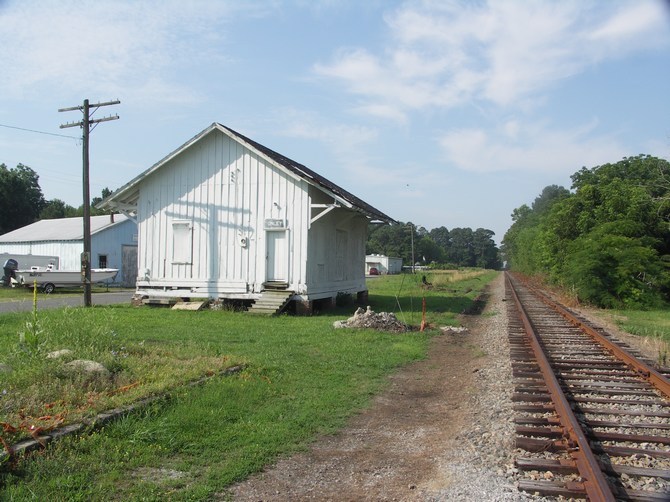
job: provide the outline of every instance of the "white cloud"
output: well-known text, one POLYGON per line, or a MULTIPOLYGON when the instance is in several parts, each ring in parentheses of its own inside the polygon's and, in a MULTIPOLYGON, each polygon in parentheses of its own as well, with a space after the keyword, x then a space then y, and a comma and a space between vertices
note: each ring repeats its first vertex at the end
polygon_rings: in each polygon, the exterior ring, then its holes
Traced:
POLYGON ((503 129, 507 137, 514 140, 518 138, 520 131, 521 127, 518 121, 514 120, 510 120, 503 125, 503 129))
POLYGON ((274 112, 278 122, 282 123, 281 134, 290 137, 315 140, 327 145, 332 149, 344 151, 361 148, 377 139, 378 133, 375 129, 367 127, 348 124, 340 124, 324 123, 316 114, 291 108, 284 108, 274 112))
POLYGON ((0 47, 0 66, 7 77, 0 82, 0 92, 16 97, 34 96, 44 92, 44 84, 51 89, 111 97, 115 94, 133 95, 135 100, 164 100, 187 102, 198 100, 200 96, 183 85, 175 84, 182 76, 177 71, 187 71, 199 64, 215 64, 227 58, 214 50, 222 36, 221 26, 238 10, 244 9, 227 2, 198 2, 158 1, 138 2, 117 1, 113 2, 36 1, 13 3, 0 11, 0 47))
POLYGON ((353 110, 366 115, 373 116, 399 124, 403 124, 407 122, 407 115, 398 109, 398 108, 388 104, 378 103, 372 103, 374 104, 363 105, 353 110))
POLYGON ((605 135, 593 135, 597 121, 581 125, 570 130, 555 130, 541 123, 523 125, 511 120, 497 130, 486 130, 478 128, 465 128, 447 132, 439 140, 446 162, 462 170, 481 173, 504 172, 549 172, 570 175, 583 166, 592 167, 626 156, 626 151, 618 144, 615 138, 605 135), (510 130, 515 137, 511 137, 510 130))
POLYGON ((666 25, 670 19, 670 13, 661 0, 647 0, 628 4, 609 18, 590 34, 590 38, 595 41, 608 40, 615 42, 619 45, 627 44, 646 44, 649 40, 648 34, 653 33, 657 36, 664 31, 667 31, 666 25))
MULTIPOLYGON (((406 166, 389 165, 383 154, 376 153, 375 143, 380 135, 376 128, 340 123, 333 123, 315 114, 296 109, 281 109, 272 114, 277 117, 276 121, 281 124, 281 128, 274 128, 287 137, 310 140, 320 143, 325 151, 330 153, 324 155, 333 169, 337 169, 343 187, 365 186, 370 187, 404 187, 417 170, 406 166)), ((355 194, 358 190, 352 190, 355 194)))
POLYGON ((398 66, 401 61, 413 58, 413 68, 421 67, 417 60, 418 55, 411 56, 407 53, 398 56, 393 64, 385 66, 379 58, 362 49, 340 50, 335 62, 329 65, 321 64, 316 64, 313 69, 318 75, 334 78, 346 83, 351 92, 368 98, 371 102, 366 104, 373 113, 385 107, 385 116, 403 117, 406 111, 426 107, 444 95, 444 91, 438 89, 430 79, 417 78, 410 69, 398 66), (389 113, 389 108, 395 108, 393 112, 389 113))
POLYGON ((330 62, 315 64, 313 70, 317 75, 342 83, 348 91, 366 101, 357 107, 374 115, 405 117, 408 112, 436 107, 452 108, 473 102, 502 106, 523 105, 526 100, 535 102, 558 81, 582 72, 594 62, 621 57, 623 47, 629 52, 652 44, 657 47, 667 46, 670 39, 666 13, 661 1, 589 3, 578 1, 545 2, 493 1, 474 3, 459 1, 438 2, 428 0, 407 2, 384 17, 392 40, 389 46, 377 53, 355 48, 337 51, 330 62), (655 35, 642 37, 643 33, 655 35))
POLYGON ((665 140, 658 140, 652 139, 645 142, 644 149, 643 151, 639 152, 666 159, 670 159, 670 130, 665 136, 665 140))

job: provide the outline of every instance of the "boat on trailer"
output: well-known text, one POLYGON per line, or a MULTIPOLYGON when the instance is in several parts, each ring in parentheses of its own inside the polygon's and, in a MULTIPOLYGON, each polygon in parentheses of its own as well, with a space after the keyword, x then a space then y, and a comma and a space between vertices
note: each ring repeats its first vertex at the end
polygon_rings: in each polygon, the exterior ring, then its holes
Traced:
MULTIPOLYGON (((35 285, 47 294, 52 293, 56 287, 64 287, 79 286, 83 285, 83 277, 81 271, 56 270, 50 266, 45 268, 39 267, 33 267, 29 270, 15 270, 15 281, 20 285, 28 287, 35 285)), ((107 268, 99 268, 97 269, 91 269, 91 283, 101 283, 115 278, 119 269, 107 268)))

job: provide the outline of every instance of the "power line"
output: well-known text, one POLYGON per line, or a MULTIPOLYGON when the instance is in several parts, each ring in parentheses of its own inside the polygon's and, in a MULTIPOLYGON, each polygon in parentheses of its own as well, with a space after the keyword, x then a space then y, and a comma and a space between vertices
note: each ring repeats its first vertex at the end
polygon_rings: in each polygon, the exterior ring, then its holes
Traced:
POLYGON ((40 134, 55 136, 78 140, 81 140, 81 137, 77 137, 66 135, 35 130, 31 129, 14 126, 4 124, 0 124, 0 127, 2 127, 19 130, 29 132, 40 134))

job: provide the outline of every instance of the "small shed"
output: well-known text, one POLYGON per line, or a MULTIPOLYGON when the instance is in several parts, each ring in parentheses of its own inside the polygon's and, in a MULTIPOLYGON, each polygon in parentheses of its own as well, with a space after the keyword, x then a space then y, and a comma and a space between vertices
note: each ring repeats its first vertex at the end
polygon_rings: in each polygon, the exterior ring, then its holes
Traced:
POLYGON ((366 255, 366 274, 369 274, 371 269, 376 268, 379 274, 398 274, 402 272, 402 258, 390 257, 379 254, 366 255))
MULTIPOLYGON (((59 257, 54 267, 61 270, 81 270, 81 255, 84 249, 83 236, 83 217, 72 218, 44 219, 0 236, 0 253, 5 256, 16 259, 20 268, 28 268, 34 264, 44 266, 49 265, 36 263, 27 256, 46 256, 59 257)), ((134 221, 122 214, 91 216, 91 268, 115 268, 119 270, 114 282, 124 286, 134 287, 137 274, 137 229, 134 221)))
POLYGON ((137 220, 139 245, 137 295, 146 299, 166 297, 252 300, 258 304, 273 291, 296 303, 298 311, 310 311, 314 300, 334 301, 338 293, 367 295, 364 269, 368 222, 372 220, 391 223, 393 219, 305 166, 278 153, 219 123, 214 123, 208 127, 100 203, 101 207, 124 212, 137 220))

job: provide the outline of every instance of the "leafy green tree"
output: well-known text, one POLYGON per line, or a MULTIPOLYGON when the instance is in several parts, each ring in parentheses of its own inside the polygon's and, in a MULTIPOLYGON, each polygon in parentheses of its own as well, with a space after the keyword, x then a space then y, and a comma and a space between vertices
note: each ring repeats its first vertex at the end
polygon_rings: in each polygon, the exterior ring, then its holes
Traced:
POLYGON ((404 263, 433 264, 443 264, 447 262, 459 266, 479 266, 487 268, 500 268, 500 263, 499 251, 492 238, 494 234, 491 230, 481 229, 473 232, 471 228, 459 228, 449 231, 443 226, 429 231, 423 227, 410 222, 387 226, 370 225, 366 250, 368 254, 383 254, 402 258, 404 263))
POLYGON ((443 248, 436 243, 429 235, 425 235, 416 243, 415 250, 416 260, 424 265, 434 263, 441 263, 445 261, 446 253, 443 248))
POLYGON ((418 241, 418 237, 415 232, 414 225, 401 223, 390 225, 372 225, 369 229, 368 241, 366 247, 366 254, 382 254, 388 256, 402 258, 404 263, 410 263, 412 258, 412 240, 418 241))
POLYGON ((522 271, 519 267, 519 254, 521 251, 519 239, 519 235, 525 228, 530 226, 532 221, 532 210, 528 205, 525 204, 513 210, 511 216, 513 223, 504 236, 502 241, 501 250, 501 257, 506 267, 516 269, 522 271))
POLYGON ((482 228, 478 228, 473 234, 472 245, 472 250, 475 260, 475 266, 482 268, 497 269, 501 266, 498 250, 493 239, 494 233, 493 231, 482 228))
POLYGON ((570 196, 570 191, 563 187, 556 185, 551 185, 544 188, 539 196, 534 201, 532 205, 532 212, 536 215, 542 215, 548 213, 556 202, 563 200, 570 196))
POLYGON ((580 298, 604 306, 656 306, 661 299, 670 300, 670 182, 670 164, 667 160, 641 155, 589 169, 583 168, 571 177, 573 193, 556 186, 546 187, 530 208, 525 204, 513 212, 513 224, 503 238, 503 254, 509 266, 524 273, 542 275, 554 282, 575 288, 580 298))
POLYGON ((8 169, 5 164, 0 164, 0 235, 32 223, 36 221, 45 203, 42 191, 39 185, 39 177, 35 171, 29 167, 19 163, 15 169, 8 169))
POLYGON ((471 228, 455 228, 450 231, 451 245, 448 251, 447 256, 449 261, 460 266, 472 267, 476 266, 476 257, 474 252, 473 241, 474 234, 471 228))
POLYGON ((668 278, 658 254, 642 237, 632 237, 611 233, 611 226, 606 225, 591 233, 580 237, 572 245, 569 255, 572 265, 566 269, 565 280, 570 286, 574 287, 580 298, 607 308, 638 308, 659 307, 663 302, 662 290, 668 286, 668 278))
POLYGON ((514 270, 530 275, 537 274, 540 270, 538 257, 535 248, 540 232, 538 227, 534 226, 527 226, 516 229, 512 246, 509 239, 505 242, 505 256, 508 260, 508 267, 514 270), (513 253, 509 252, 513 249, 513 253))
MULTIPOLYGON (((94 207, 99 203, 106 198, 112 194, 112 191, 106 187, 101 191, 101 197, 94 197, 91 202, 91 211, 90 213, 92 216, 99 215, 109 214, 113 211, 109 210, 102 210, 94 207)), ((83 214, 83 205, 82 207, 82 216, 83 214)))
POLYGON ((430 230, 429 235, 434 242, 443 249, 445 254, 449 248, 451 244, 450 234, 447 228, 443 226, 441 226, 430 230))
MULTIPOLYGON (((40 214, 40 219, 50 219, 76 217, 82 217, 84 213, 83 209, 83 205, 81 205, 76 208, 67 204, 59 199, 54 199, 45 203, 45 206, 40 214)), ((90 216, 95 216, 108 214, 112 211, 97 209, 95 206, 105 198, 111 195, 112 191, 107 188, 104 188, 101 193, 102 197, 94 197, 91 202, 90 216)))
POLYGON ((44 206, 39 215, 39 219, 52 219, 65 218, 77 216, 77 209, 67 204, 63 201, 59 199, 51 199, 53 200, 46 201, 44 206))

